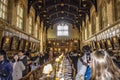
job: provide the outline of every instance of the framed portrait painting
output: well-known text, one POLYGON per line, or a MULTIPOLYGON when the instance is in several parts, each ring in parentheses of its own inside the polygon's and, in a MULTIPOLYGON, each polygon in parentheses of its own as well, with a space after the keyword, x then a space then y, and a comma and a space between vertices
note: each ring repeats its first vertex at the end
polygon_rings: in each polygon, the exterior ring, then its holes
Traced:
POLYGON ((107 49, 112 49, 112 47, 111 40, 109 39, 107 39, 107 49))
POLYGON ((117 36, 116 36, 112 38, 113 44, 114 49, 119 49, 120 48, 119 41, 117 36))
POLYGON ((25 47, 25 41, 26 40, 22 39, 19 41, 19 50, 23 50, 25 47))
POLYGON ((11 48, 11 50, 18 50, 18 45, 19 47, 18 43, 19 45, 19 37, 14 36, 13 38, 12 36, 11 48))
POLYGON ((6 50, 10 50, 11 38, 11 37, 6 36, 2 38, 2 47, 1 45, 2 49, 6 50))

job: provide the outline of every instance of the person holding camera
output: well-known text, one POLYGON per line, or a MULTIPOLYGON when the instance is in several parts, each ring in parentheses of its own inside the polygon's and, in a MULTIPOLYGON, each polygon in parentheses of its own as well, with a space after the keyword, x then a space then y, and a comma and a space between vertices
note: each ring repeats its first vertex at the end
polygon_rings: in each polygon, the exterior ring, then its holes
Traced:
POLYGON ((24 72, 23 70, 22 72, 22 76, 23 78, 26 74, 27 76, 27 68, 26 70, 27 66, 27 56, 25 55, 23 50, 21 50, 18 52, 19 60, 20 61, 24 64, 25 68, 24 72))
POLYGON ((7 58, 6 53, 4 50, 0 50, 0 80, 12 80, 12 73, 13 71, 12 66, 7 58))
POLYGON ((78 67, 78 70, 75 80, 89 80, 91 72, 90 65, 89 67, 90 57, 90 47, 87 45, 85 45, 85 47, 84 45, 82 49, 83 55, 80 56, 80 58, 78 58, 78 65, 77 63, 78 67))
POLYGON ((18 55, 16 53, 13 58, 14 58, 13 61, 12 65, 13 69, 12 78, 14 80, 18 80, 22 78, 22 71, 26 70, 25 69, 25 67, 23 63, 21 62, 23 61, 19 61, 18 55))

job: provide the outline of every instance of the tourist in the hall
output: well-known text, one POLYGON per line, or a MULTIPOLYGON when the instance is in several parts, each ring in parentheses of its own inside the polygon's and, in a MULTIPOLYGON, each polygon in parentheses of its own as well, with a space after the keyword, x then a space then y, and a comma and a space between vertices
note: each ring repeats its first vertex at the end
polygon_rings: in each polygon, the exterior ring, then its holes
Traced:
POLYGON ((76 71, 77 73, 77 64, 78 58, 78 54, 77 50, 74 50, 72 53, 70 58, 71 58, 73 64, 76 71))
POLYGON ((18 56, 16 53, 14 56, 13 64, 12 62, 13 70, 13 74, 12 72, 13 80, 20 80, 18 79, 22 78, 22 73, 25 69, 25 67, 23 63, 21 62, 23 61, 19 61, 18 56))
POLYGON ((13 72, 12 66, 6 56, 6 52, 4 50, 0 50, 0 80, 12 80, 12 70, 13 72))
POLYGON ((49 51, 49 60, 52 60, 53 58, 53 51, 49 51))
POLYGON ((39 54, 38 52, 33 52, 35 53, 30 53, 32 54, 31 57, 31 65, 30 63, 31 70, 34 70, 38 67, 39 59, 38 53, 39 54))
MULTIPOLYGON (((25 68, 27 67, 27 57, 28 56, 24 55, 24 51, 20 50, 18 54, 20 62, 21 61, 22 61, 25 67, 25 68)), ((27 74, 26 68, 25 69, 22 74, 24 76, 27 74)))
POLYGON ((31 58, 27 56, 27 63, 26 70, 28 74, 31 70, 31 67, 30 66, 32 62, 30 59, 31 58))
POLYGON ((107 51, 103 50, 98 50, 94 52, 91 54, 91 76, 90 80, 120 80, 120 70, 114 63, 111 57, 108 55, 107 51))
POLYGON ((40 58, 41 54, 38 52, 35 53, 37 57, 36 58, 35 62, 37 66, 40 66, 40 58))
POLYGON ((40 65, 43 65, 44 61, 44 55, 41 51, 40 56, 40 65))
POLYGON ((90 66, 89 66, 89 62, 90 62, 90 47, 88 45, 83 46, 82 51, 83 52, 83 55, 82 54, 80 58, 78 58, 79 63, 77 64, 79 66, 79 68, 78 68, 78 72, 77 71, 76 80, 89 80, 90 77, 90 74, 91 74, 90 66), (80 66, 79 66, 80 65, 80 66))
POLYGON ((84 76, 87 68, 87 66, 83 64, 84 62, 83 63, 84 58, 84 54, 82 53, 80 57, 78 58, 77 69, 78 70, 76 76, 75 80, 84 80, 84 76))
POLYGON ((83 45, 82 51, 83 51, 85 55, 84 64, 85 65, 87 66, 86 72, 84 78, 84 80, 89 80, 90 78, 91 73, 91 69, 89 65, 91 60, 91 55, 90 57, 91 51, 90 52, 91 48, 87 45, 85 45, 84 47, 83 45))
POLYGON ((49 52, 45 51, 44 54, 44 62, 47 62, 49 59, 49 52))
POLYGON ((113 61, 116 65, 116 66, 120 68, 120 61, 119 63, 115 55, 117 54, 113 53, 113 51, 112 50, 108 50, 108 52, 111 57, 113 61))

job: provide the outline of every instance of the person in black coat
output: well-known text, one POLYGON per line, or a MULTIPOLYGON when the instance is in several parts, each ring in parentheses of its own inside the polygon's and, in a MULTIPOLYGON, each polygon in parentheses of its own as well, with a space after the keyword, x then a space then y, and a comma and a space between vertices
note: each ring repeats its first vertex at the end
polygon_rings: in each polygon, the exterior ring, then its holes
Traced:
POLYGON ((73 51, 75 52, 71 53, 71 59, 73 64, 76 71, 77 73, 77 66, 78 56, 78 52, 77 51, 73 51))
POLYGON ((12 66, 6 56, 6 52, 4 50, 0 50, 0 80, 12 80, 12 74, 13 70, 12 66))

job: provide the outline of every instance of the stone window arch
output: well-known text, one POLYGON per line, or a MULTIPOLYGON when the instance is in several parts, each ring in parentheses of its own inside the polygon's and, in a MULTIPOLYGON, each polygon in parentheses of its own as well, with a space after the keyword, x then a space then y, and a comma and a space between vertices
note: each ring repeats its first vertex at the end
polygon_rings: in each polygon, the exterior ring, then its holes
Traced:
POLYGON ((92 15, 92 34, 95 34, 96 32, 96 16, 95 11, 92 15))
POLYGON ((104 27, 102 28, 107 27, 108 22, 107 17, 107 6, 106 2, 103 2, 101 6, 101 26, 104 27))

